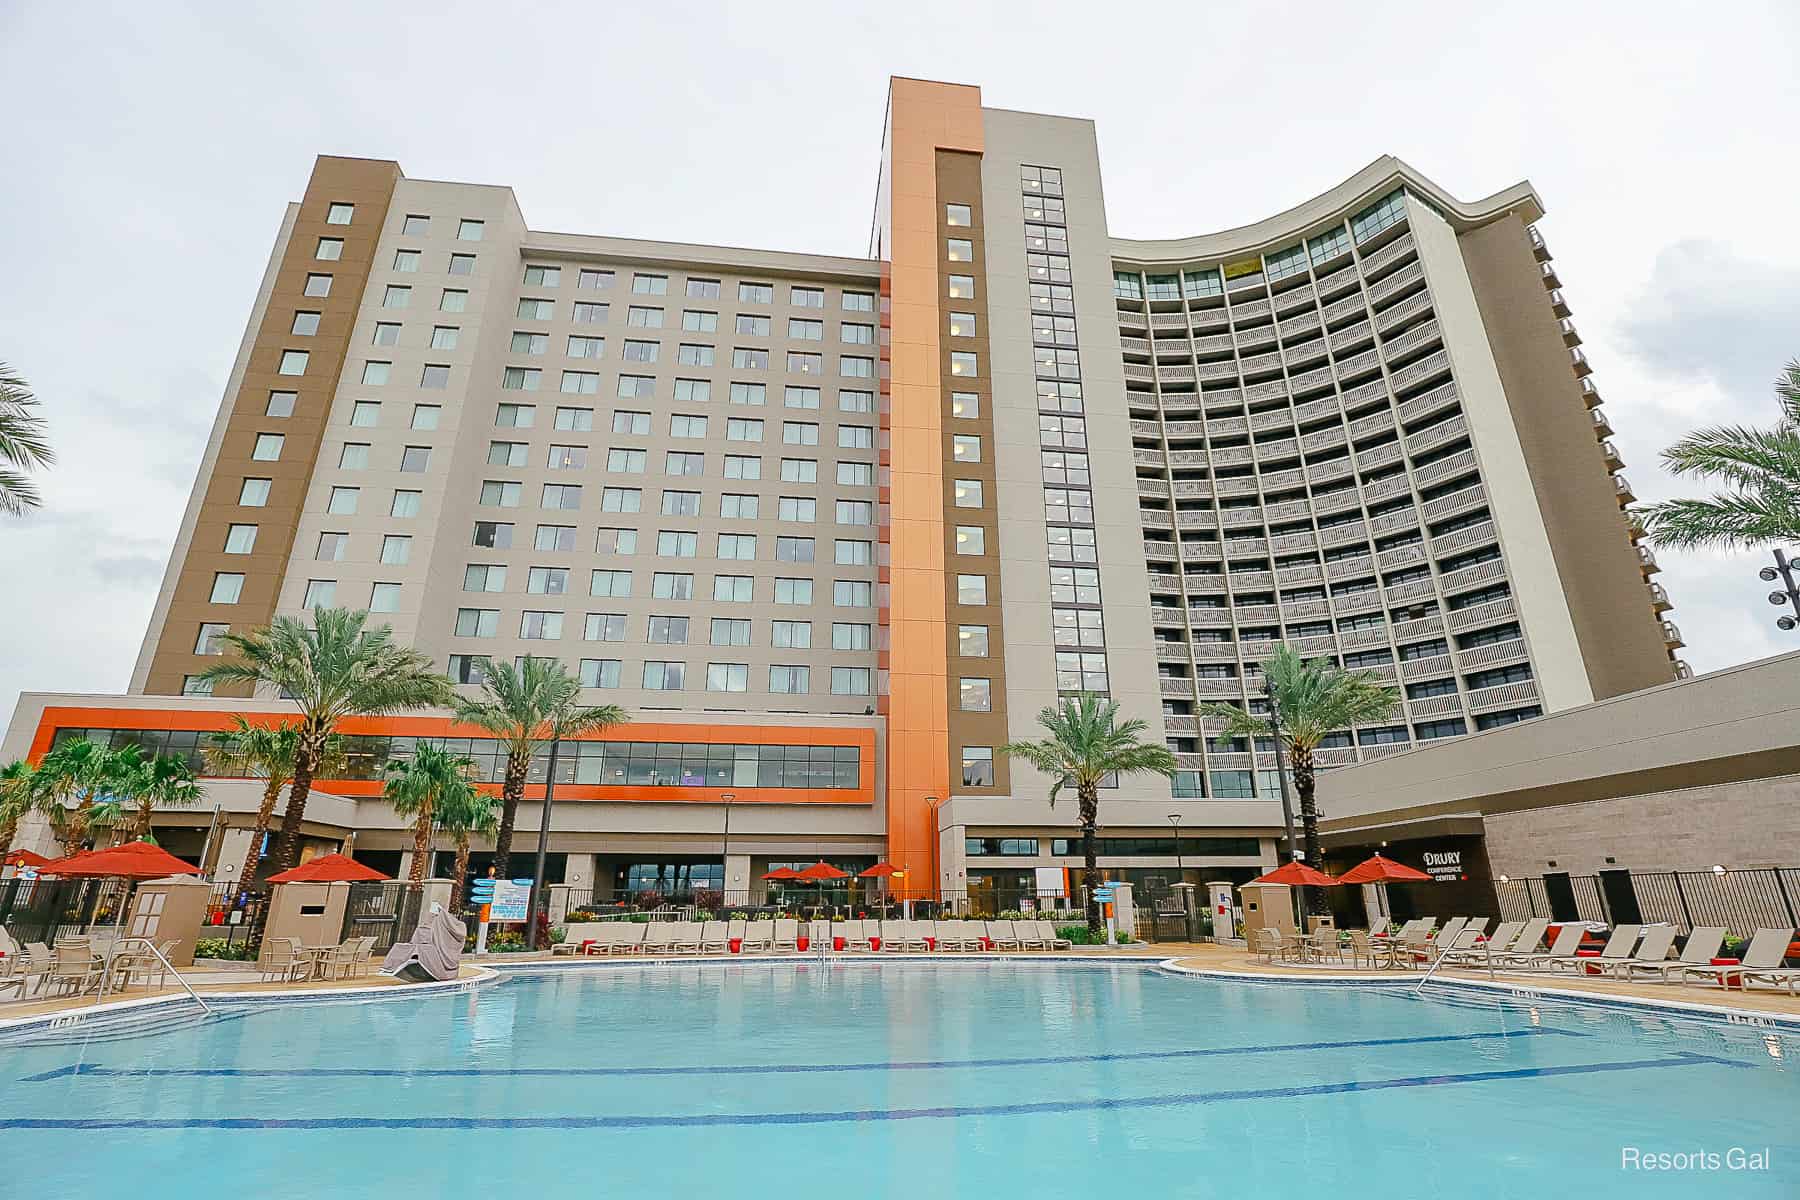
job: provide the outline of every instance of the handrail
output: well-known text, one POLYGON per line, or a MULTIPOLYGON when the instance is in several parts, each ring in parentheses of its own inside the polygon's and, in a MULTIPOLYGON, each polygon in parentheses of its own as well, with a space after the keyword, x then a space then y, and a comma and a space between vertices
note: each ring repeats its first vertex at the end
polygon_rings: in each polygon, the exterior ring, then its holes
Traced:
MULTIPOLYGON (((1458 948, 1454 944, 1441 950, 1415 988, 1415 995, 1420 993, 1447 958, 1449 953, 1458 948)), ((1496 977, 1492 961, 1492 947, 1493 939, 1490 937, 1484 940, 1482 947, 1490 981, 1494 981, 1496 977)))
MULTIPOLYGON (((147 938, 133 938, 120 941, 141 941, 145 949, 161 963, 167 973, 175 978, 182 987, 206 1015, 212 1015, 212 1009, 204 1002, 153 942, 147 938)), ((99 986, 96 992, 94 1004, 100 1004, 104 999, 113 964, 122 954, 116 954, 106 960, 99 986)))

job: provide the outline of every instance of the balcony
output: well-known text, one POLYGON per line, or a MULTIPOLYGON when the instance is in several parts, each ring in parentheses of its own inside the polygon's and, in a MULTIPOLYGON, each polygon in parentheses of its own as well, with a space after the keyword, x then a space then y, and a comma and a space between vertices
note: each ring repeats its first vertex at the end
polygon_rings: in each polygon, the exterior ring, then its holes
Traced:
POLYGON ((1193 681, 1189 679, 1164 676, 1159 677, 1160 693, 1163 697, 1193 699, 1194 693, 1192 685, 1193 681))
POLYGON ((1498 533, 1492 521, 1485 521, 1479 524, 1431 537, 1431 548, 1433 553, 1440 556, 1454 552, 1496 542, 1498 533))
POLYGON ((1509 640, 1458 651, 1457 658, 1462 669, 1471 670, 1502 665, 1527 660, 1528 654, 1525 641, 1521 638, 1514 638, 1509 640))
POLYGON ((1554 315, 1560 318, 1565 318, 1571 315, 1571 311, 1562 292, 1558 289, 1552 289, 1549 294, 1554 315))
POLYGON ((1452 612, 1449 619, 1449 625, 1452 630, 1459 632, 1512 619, 1517 615, 1513 600, 1509 598, 1452 612))
POLYGON ((1636 548, 1637 555, 1641 571, 1646 575, 1659 572, 1661 569, 1652 549, 1648 546, 1639 544, 1636 548))
POLYGON ((1438 498, 1428 502, 1421 507, 1426 520, 1439 520, 1487 503, 1484 489, 1479 483, 1470 487, 1438 498))
MULTIPOLYGON (((1408 388, 1449 371, 1449 361, 1446 353, 1440 350, 1393 373, 1390 379, 1391 388, 1397 393, 1404 392, 1408 388)), ((1415 397, 1411 404, 1424 397, 1415 397)))
POLYGON ((1139 466, 1160 469, 1165 465, 1165 456, 1162 450, 1156 449, 1134 448, 1134 461, 1139 466))
POLYGON ((1383 311, 1378 321, 1378 327, 1384 336, 1391 329, 1419 313, 1431 309, 1431 295, 1427 292, 1421 292, 1383 311))
POLYGON ((1551 256, 1546 244, 1540 232, 1533 226, 1528 226, 1528 233, 1535 258, 1540 262, 1546 262, 1550 260, 1551 256))
POLYGON ((1452 661, 1448 655, 1432 656, 1434 657, 1406 660, 1401 666, 1402 676, 1408 680, 1427 678, 1445 675, 1453 670, 1452 661))
POLYGON ((1468 696, 1469 707, 1473 711, 1479 711, 1510 707, 1536 702, 1540 697, 1535 679, 1469 691, 1468 696))
POLYGON ((1616 446, 1611 440, 1601 442, 1601 447, 1604 460, 1610 470, 1619 470, 1624 464, 1616 446))
POLYGON ((1351 314, 1366 314, 1368 310, 1362 295, 1358 292, 1326 305, 1321 310, 1323 319, 1328 325, 1351 314))
POLYGON ((1652 582, 1648 586, 1654 607, 1658 613, 1666 612, 1673 607, 1666 590, 1661 584, 1652 582))
POLYGON ((1675 678, 1680 679, 1688 679, 1693 677, 1693 672, 1691 667, 1684 660, 1678 659, 1672 659, 1674 670, 1675 678))
POLYGON ((1597 386, 1591 378, 1583 378, 1580 382, 1583 399, 1590 409, 1599 406, 1602 402, 1597 386))
POLYGON ((1153 561, 1173 561, 1176 556, 1176 549, 1172 542, 1151 539, 1143 541, 1143 552, 1146 559, 1153 561))
POLYGON ((1459 695, 1452 693, 1444 695, 1408 700, 1407 707, 1412 719, 1430 718, 1462 713, 1462 701, 1459 695))
POLYGON ((1187 643, 1179 641, 1164 641, 1158 640, 1155 645, 1155 655, 1158 661, 1185 663, 1189 662, 1189 648, 1187 643))
POLYGON ((1153 351, 1159 362, 1171 360, 1185 360, 1193 358, 1193 351, 1191 345, 1186 339, 1158 338, 1152 343, 1153 351))
POLYGON ((1412 285, 1423 280, 1423 271, 1419 264, 1415 262, 1403 268, 1369 289, 1370 300, 1378 306, 1385 300, 1398 295, 1412 285))
POLYGON ((1155 376, 1158 382, 1163 384, 1180 383, 1192 383, 1196 381, 1196 369, 1190 365, 1171 365, 1155 367, 1155 376))
POLYGON ((1463 450, 1415 469, 1413 475, 1418 485, 1422 488, 1473 471, 1476 465, 1473 450, 1463 450))
POLYGON ((1620 504, 1623 505, 1635 502, 1636 497, 1627 478, 1623 475, 1615 475, 1613 479, 1616 496, 1620 504))
POLYGON ((1209 414, 1202 424, 1208 431, 1212 437, 1217 438, 1248 433, 1248 420, 1242 416, 1213 416, 1209 414))
POLYGON ((1540 264, 1540 274, 1545 287, 1551 292, 1561 288, 1560 280, 1555 271, 1553 263, 1547 261, 1540 264))
POLYGON ((1440 329, 1437 321, 1433 319, 1422 323, 1391 339, 1384 339, 1383 348, 1383 357, 1390 362, 1401 355, 1419 347, 1441 341, 1440 329))
POLYGON ((1413 250, 1414 240, 1410 232, 1373 253, 1362 257, 1362 269, 1366 279, 1413 250))
POLYGON ((1122 336, 1120 340, 1122 353, 1128 356, 1145 357, 1152 351, 1148 339, 1122 336))
POLYGON ((1592 373, 1592 369, 1587 360, 1583 351, 1577 347, 1569 349, 1572 366, 1576 375, 1583 379, 1592 373))
POLYGON ((1599 408, 1595 408, 1590 411, 1592 423, 1598 437, 1605 438, 1613 436, 1614 430, 1604 412, 1599 408))
POLYGON ((1579 346, 1582 340, 1571 319, 1567 318, 1561 318, 1558 323, 1564 342, 1565 346, 1572 348, 1579 346))
POLYGON ((1130 363, 1123 363, 1123 376, 1128 380, 1134 380, 1144 382, 1155 382, 1155 369, 1149 365, 1130 363))
POLYGON ((1139 476, 1137 482, 1138 496, 1149 498, 1157 497, 1166 498, 1170 495, 1170 484, 1164 480, 1139 476))
POLYGON ((1459 415, 1453 418, 1425 428, 1417 433, 1409 435, 1405 438, 1407 451, 1417 455, 1453 441, 1467 437, 1469 432, 1466 417, 1459 415))
POLYGON ((1172 529, 1174 523, 1172 514, 1163 510, 1140 510, 1140 524, 1143 529, 1172 529))

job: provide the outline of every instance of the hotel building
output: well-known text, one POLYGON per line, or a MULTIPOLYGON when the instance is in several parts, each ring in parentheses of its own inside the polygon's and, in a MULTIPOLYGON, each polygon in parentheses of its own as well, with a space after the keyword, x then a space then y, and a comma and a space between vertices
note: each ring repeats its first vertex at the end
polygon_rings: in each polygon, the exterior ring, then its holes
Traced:
MULTIPOLYGON (((1221 737, 1200 703, 1261 705, 1259 661, 1279 641, 1390 680, 1405 697, 1391 722, 1339 734, 1319 758, 1343 766, 1667 682, 1685 674, 1655 564, 1620 506, 1631 498, 1525 182, 1465 203, 1391 157, 1285 212, 1227 232, 1151 242, 1112 235, 1092 122, 982 107, 977 88, 893 79, 867 257, 836 257, 532 230, 509 188, 411 179, 392 161, 323 157, 281 223, 127 696, 26 695, 7 738, 9 758, 84 732, 191 751, 233 711, 283 712, 279 699, 201 694, 221 634, 326 605, 365 608, 471 689, 494 658, 555 657, 634 723, 562 754, 551 875, 604 894, 690 884, 754 892, 773 863, 893 861, 899 894, 1010 892, 1080 861, 1072 805, 1048 806, 1048 780, 996 753, 1061 695, 1101 691, 1178 754, 1176 780, 1128 779, 1103 793, 1103 867, 1172 880, 1178 848, 1187 879, 1242 877, 1273 861, 1282 819, 1271 754, 1221 737)), ((410 837, 378 797, 384 762, 420 737, 451 737, 497 779, 495 748, 436 713, 352 722, 352 777, 323 782, 307 812, 309 836, 398 868, 410 837)), ((228 864, 242 858, 258 784, 209 782, 218 813, 166 813, 167 845, 228 864)), ((521 847, 537 827, 535 787, 520 814, 521 847)))

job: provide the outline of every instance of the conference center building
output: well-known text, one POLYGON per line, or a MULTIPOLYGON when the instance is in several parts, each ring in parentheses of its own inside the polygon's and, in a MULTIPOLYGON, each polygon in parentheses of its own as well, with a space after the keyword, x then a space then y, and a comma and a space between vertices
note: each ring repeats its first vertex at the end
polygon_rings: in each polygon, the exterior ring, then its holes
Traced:
MULTIPOLYGON (((493 661, 553 657, 632 723, 561 747, 548 877, 607 896, 705 887, 755 895, 773 866, 893 863, 895 895, 974 897, 1048 887, 1081 857, 1073 803, 1049 804, 1050 780, 999 752, 1063 695, 1103 693, 1177 755, 1175 778, 1124 778, 1102 791, 1101 866, 1125 879, 1244 880, 1275 861, 1283 814, 1271 748, 1225 737, 1204 703, 1264 708, 1259 662, 1281 643, 1388 680, 1404 697, 1390 720, 1330 737, 1318 759, 1344 768, 1684 678, 1655 560, 1622 507, 1632 498, 1551 257, 1535 226, 1544 204, 1527 182, 1465 202, 1394 158, 1379 158, 1330 190, 1249 226, 1159 241, 1117 237, 1109 227, 1091 121, 984 108, 976 87, 892 80, 866 257, 844 257, 534 230, 509 187, 408 178, 396 162, 323 156, 283 214, 127 695, 26 694, 7 733, 6 758, 36 755, 73 736, 199 755, 233 714, 291 714, 279 696, 209 693, 199 676, 222 655, 221 637, 322 605, 366 609, 472 694, 493 661)), ((497 781, 501 748, 439 711, 346 721, 347 768, 318 784, 304 826, 310 850, 341 846, 392 872, 406 867, 412 836, 379 797, 386 766, 424 739, 445 739, 497 781)), ((208 778, 206 805, 157 815, 163 845, 227 870, 244 857, 262 784, 208 778)), ((521 845, 536 841, 542 764, 519 816, 521 845)))

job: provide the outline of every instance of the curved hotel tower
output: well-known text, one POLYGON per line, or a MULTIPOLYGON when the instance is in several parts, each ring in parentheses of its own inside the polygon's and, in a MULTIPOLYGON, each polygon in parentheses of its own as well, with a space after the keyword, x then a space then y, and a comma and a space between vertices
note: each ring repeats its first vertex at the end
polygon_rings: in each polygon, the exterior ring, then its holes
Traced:
MULTIPOLYGON (((598 701, 627 706, 632 725, 563 747, 551 877, 602 896, 707 886, 758 899, 769 868, 827 857, 851 868, 892 861, 896 894, 1013 897, 1051 888, 1079 855, 1071 806, 1048 806, 1048 780, 996 753, 1061 696, 1100 691, 1169 742, 1182 767, 1174 781, 1130 779, 1104 791, 1102 865, 1138 881, 1247 877, 1274 860, 1281 816, 1272 755, 1222 738, 1196 712, 1203 701, 1261 706, 1259 664, 1278 642, 1390 679, 1405 697, 1391 721, 1334 735, 1320 759, 1342 766, 1666 682, 1684 673, 1664 596, 1620 504, 1630 498, 1549 257, 1534 227, 1543 209, 1528 183, 1464 204, 1393 158, 1280 215, 1228 232, 1154 242, 1111 236, 1091 122, 984 108, 975 87, 893 80, 868 255, 841 257, 533 231, 507 188, 410 179, 391 161, 323 157, 280 227, 127 697, 25 696, 5 748, 21 756, 78 735, 193 754, 235 711, 282 714, 280 698, 207 695, 196 677, 220 654, 219 634, 329 604, 366 608, 472 690, 494 658, 558 657, 598 701)), ((378 798, 384 766, 423 738, 449 738, 497 779, 499 747, 438 713, 352 721, 350 765, 309 808, 304 833, 320 849, 354 838, 358 855, 399 873, 411 839, 378 798)), ((221 815, 160 814, 163 844, 213 863, 242 861, 259 790, 253 781, 210 781, 221 815)), ((537 828, 535 787, 518 825, 537 828)))

